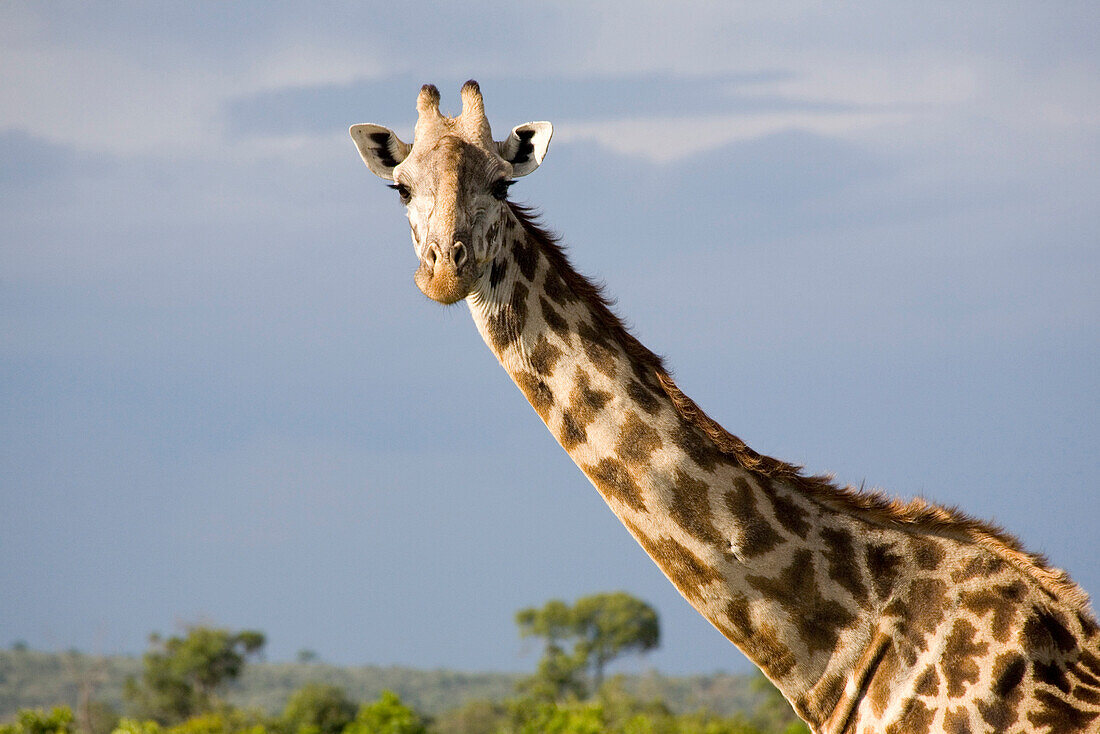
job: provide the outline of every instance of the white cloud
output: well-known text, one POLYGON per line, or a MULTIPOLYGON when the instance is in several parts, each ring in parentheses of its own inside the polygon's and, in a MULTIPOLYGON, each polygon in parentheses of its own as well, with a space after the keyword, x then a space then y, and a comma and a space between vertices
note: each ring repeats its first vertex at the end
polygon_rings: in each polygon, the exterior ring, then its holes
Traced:
POLYGON ((778 80, 767 85, 775 93, 801 99, 809 99, 877 108, 891 108, 940 107, 963 104, 974 98, 979 84, 978 72, 964 57, 952 60, 939 55, 932 57, 904 57, 892 56, 887 59, 877 56, 873 58, 824 59, 816 55, 808 55, 798 59, 798 73, 786 79, 778 80))
MULTIPOLYGON (((855 17, 812 2, 767 5, 719 4, 624 6, 623 10, 572 7, 546 31, 565 34, 572 42, 537 46, 535 62, 541 75, 584 78, 657 73, 690 76, 777 70, 789 73, 738 88, 742 91, 825 107, 850 106, 861 110, 702 116, 687 109, 625 119, 559 121, 559 139, 594 139, 620 152, 662 162, 734 141, 790 128, 830 135, 868 135, 894 147, 932 136, 950 138, 959 119, 991 116, 1059 136, 1094 132, 1100 118, 1100 84, 1093 59, 1070 57, 1051 64, 1030 64, 1015 53, 1026 17, 1010 17, 1010 32, 978 35, 981 45, 960 45, 942 30, 973 35, 985 20, 982 12, 933 10, 901 12, 888 7, 860 9, 855 17), (679 128, 676 140, 650 147, 647 136, 674 123, 679 128)), ((239 49, 209 48, 193 36, 160 46, 120 43, 93 26, 77 37, 52 28, 35 6, 8 5, 0 13, 0 76, 6 93, 0 101, 0 129, 13 128, 85 150, 118 153, 211 150, 222 138, 225 101, 265 90, 347 84, 357 79, 381 77, 417 63, 419 38, 387 39, 385 49, 358 30, 323 33, 288 16, 247 36, 239 49)), ((448 39, 449 69, 476 68, 484 50, 474 39, 448 39)))
POLYGON ((555 128, 558 139, 562 141, 592 140, 620 154, 637 156, 659 164, 666 164, 691 155, 728 144, 793 130, 840 137, 852 136, 873 128, 904 123, 909 116, 900 112, 769 112, 771 113, 656 117, 587 121, 566 121, 555 128))
POLYGON ((346 49, 333 42, 305 37, 267 39, 259 50, 230 59, 185 43, 151 57, 137 46, 129 47, 97 38, 94 31, 79 39, 61 37, 45 28, 45 23, 21 6, 5 8, 7 32, 0 47, 0 78, 5 91, 0 100, 0 129, 23 129, 36 137, 88 151, 127 154, 202 149, 217 145, 222 135, 221 105, 227 100, 243 94, 270 89, 321 84, 340 84, 381 73, 383 69, 366 42, 346 49))

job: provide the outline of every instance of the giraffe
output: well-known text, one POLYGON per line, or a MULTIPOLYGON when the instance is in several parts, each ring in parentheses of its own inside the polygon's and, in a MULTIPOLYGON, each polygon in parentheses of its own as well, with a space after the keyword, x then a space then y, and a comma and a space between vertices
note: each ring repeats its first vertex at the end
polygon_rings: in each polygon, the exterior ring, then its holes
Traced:
POLYGON ((996 527, 920 499, 904 502, 845 486, 757 452, 720 426, 677 387, 660 359, 634 338, 611 309, 601 289, 574 269, 556 237, 543 228, 531 210, 508 199, 509 186, 541 165, 553 131, 549 122, 519 124, 501 143, 493 141, 479 86, 471 79, 461 89, 462 111, 455 118, 441 114, 439 90, 427 84, 419 92, 413 144, 404 143, 391 129, 371 124, 352 125, 350 132, 367 167, 397 191, 406 209, 419 266, 413 279, 426 296, 445 305, 465 300, 480 335, 545 424, 631 534, 690 604, 763 670, 815 732, 1050 732, 1100 732, 1100 630, 1083 589, 996 527))

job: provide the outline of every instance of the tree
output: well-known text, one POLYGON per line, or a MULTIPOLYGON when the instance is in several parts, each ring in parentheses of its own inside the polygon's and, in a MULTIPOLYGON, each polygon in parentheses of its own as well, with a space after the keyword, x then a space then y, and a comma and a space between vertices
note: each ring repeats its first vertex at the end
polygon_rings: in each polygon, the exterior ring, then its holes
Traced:
POLYGON ((298 651, 296 658, 298 663, 307 664, 311 664, 319 661, 319 655, 315 650, 303 648, 298 651))
POLYGON ((574 627, 578 640, 577 647, 593 669, 594 686, 597 691, 602 683, 605 666, 612 660, 624 654, 635 652, 642 654, 657 647, 659 643, 659 623, 656 611, 648 604, 624 592, 620 591, 592 595, 579 599, 573 607, 574 627))
POLYGON ((344 730, 344 734, 426 734, 427 729, 417 713, 403 703, 395 692, 383 691, 378 701, 362 706, 355 718, 344 730))
POLYGON ((516 613, 516 620, 522 637, 540 637, 546 640, 545 650, 535 675, 520 682, 520 689, 528 695, 541 699, 560 700, 569 695, 580 698, 584 697, 586 692, 583 674, 586 662, 584 657, 566 653, 561 642, 574 636, 575 625, 572 609, 560 600, 555 599, 546 603, 541 609, 525 608, 516 613))
POLYGON ((339 734, 356 716, 356 706, 347 696, 343 689, 337 686, 315 683, 304 686, 290 696, 281 718, 282 729, 288 734, 339 734))
POLYGON ((546 647, 536 675, 522 683, 529 693, 559 700, 570 693, 579 697, 584 697, 584 672, 590 670, 594 689, 599 690, 608 663, 621 655, 632 652, 644 653, 659 645, 659 623, 656 611, 646 603, 622 591, 581 597, 572 607, 559 600, 552 600, 541 608, 526 608, 517 612, 516 619, 522 637, 540 637, 546 639, 546 647), (567 641, 573 641, 572 650, 567 653, 563 645, 567 641))
POLYGON ((218 690, 226 683, 239 677, 245 665, 246 657, 258 653, 265 641, 263 633, 248 630, 233 633, 228 630, 196 626, 189 628, 184 637, 171 637, 165 640, 156 634, 150 636, 151 650, 144 655, 144 667, 140 683, 133 678, 128 679, 124 693, 140 717, 168 724, 180 722, 196 714, 212 711, 218 703, 218 690))
POLYGON ((534 675, 519 682, 518 687, 522 693, 533 698, 548 701, 558 701, 570 698, 582 699, 586 697, 588 690, 583 674, 586 667, 585 659, 575 654, 567 653, 558 646, 548 646, 541 660, 534 675))
POLYGON ((0 724, 0 734, 72 734, 73 713, 67 706, 60 706, 55 708, 48 714, 38 709, 23 709, 19 711, 15 722, 11 724, 0 724))

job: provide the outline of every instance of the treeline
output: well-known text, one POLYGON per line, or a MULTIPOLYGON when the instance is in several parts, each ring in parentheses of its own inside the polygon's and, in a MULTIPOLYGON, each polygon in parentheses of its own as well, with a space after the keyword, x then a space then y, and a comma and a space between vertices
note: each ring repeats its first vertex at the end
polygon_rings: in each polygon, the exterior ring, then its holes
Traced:
MULTIPOLYGON (((318 661, 309 663, 250 662, 239 679, 226 689, 226 702, 234 709, 261 712, 269 717, 281 713, 293 693, 313 682, 340 688, 354 701, 376 701, 387 689, 395 692, 403 702, 427 719, 441 723, 445 720, 486 719, 515 695, 520 674, 482 673, 375 666, 335 666, 318 661)), ((48 712, 59 704, 77 711, 81 695, 81 679, 94 681, 93 709, 115 718, 128 711, 122 696, 126 678, 141 675, 141 658, 121 656, 92 656, 73 651, 64 653, 0 650, 0 722, 14 722, 20 710, 39 709, 48 712)), ((637 675, 620 675, 614 679, 619 691, 639 701, 660 701, 675 715, 704 711, 723 717, 741 716, 757 723, 761 732, 784 730, 768 726, 767 721, 792 721, 784 702, 779 702, 779 715, 764 714, 767 697, 754 686, 754 676, 719 673, 687 676, 669 676, 652 671, 637 675)))
MULTIPOLYGON (((446 670, 424 670, 398 666, 338 666, 315 660, 311 662, 250 662, 238 679, 226 686, 225 700, 236 708, 261 710, 270 714, 280 711, 292 693, 308 683, 317 682, 338 686, 357 700, 375 700, 383 690, 393 690, 418 710, 434 715, 473 699, 501 701, 513 695, 521 674, 481 673, 446 670)), ((22 649, 0 649, 0 721, 12 720, 20 708, 48 708, 61 703, 75 708, 83 689, 94 688, 94 699, 117 711, 125 711, 123 691, 126 678, 140 676, 143 666, 141 657, 89 655, 75 650, 62 653, 42 652, 22 649)), ((704 704, 709 691, 734 690, 739 703, 730 712, 751 703, 753 698, 742 695, 744 676, 721 675, 692 678, 669 678, 655 673, 642 676, 630 676, 626 686, 631 690, 654 692, 669 691, 672 700, 683 701, 691 707, 704 704), (702 697, 698 704, 691 702, 697 689, 702 697)))
POLYGON ((622 655, 644 653, 660 644, 656 611, 641 601, 617 591, 583 598, 571 605, 554 599, 543 607, 520 610, 516 619, 523 635, 543 639, 544 650, 535 672, 527 677, 384 668, 340 668, 319 663, 314 654, 303 651, 297 664, 256 663, 266 641, 262 632, 197 626, 167 638, 154 634, 141 661, 124 658, 95 658, 73 653, 51 656, 21 648, 0 653, 0 716, 11 721, 0 725, 0 734, 375 734, 532 734, 543 731, 564 734, 785 734, 808 731, 764 677, 704 676, 676 679, 658 675, 606 677, 607 666, 622 655))

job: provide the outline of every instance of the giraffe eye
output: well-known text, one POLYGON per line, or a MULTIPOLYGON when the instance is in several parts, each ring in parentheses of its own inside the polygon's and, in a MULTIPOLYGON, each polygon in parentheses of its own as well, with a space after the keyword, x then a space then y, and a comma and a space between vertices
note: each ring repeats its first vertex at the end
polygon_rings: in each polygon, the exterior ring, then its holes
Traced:
POLYGON ((389 185, 388 187, 397 191, 402 202, 406 204, 411 200, 411 193, 408 187, 403 184, 398 183, 389 185))
POLYGON ((503 201, 507 198, 509 187, 515 183, 514 181, 503 179, 499 179, 492 185, 491 194, 495 199, 503 201))

